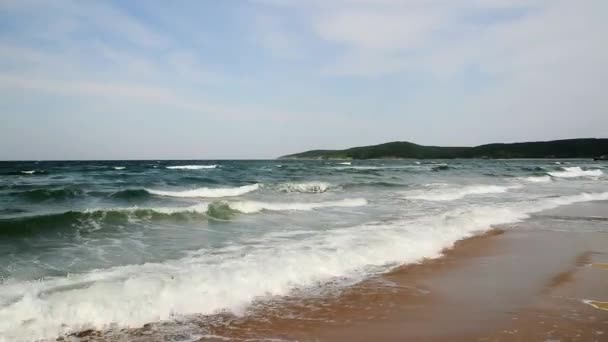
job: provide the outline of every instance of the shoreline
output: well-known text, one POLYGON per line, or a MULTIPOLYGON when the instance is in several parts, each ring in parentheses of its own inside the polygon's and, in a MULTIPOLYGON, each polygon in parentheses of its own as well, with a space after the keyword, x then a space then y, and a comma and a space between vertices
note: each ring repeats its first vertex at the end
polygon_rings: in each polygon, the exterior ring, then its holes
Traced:
POLYGON ((608 233, 577 233, 527 229, 525 222, 518 225, 524 228, 494 229, 483 234, 459 241, 440 258, 402 266, 388 273, 375 276, 348 287, 322 291, 316 295, 299 296, 296 292, 289 296, 254 303, 244 316, 235 316, 229 313, 196 317, 184 321, 151 323, 138 328, 107 332, 89 330, 71 335, 82 341, 162 341, 168 336, 198 336, 192 341, 398 341, 500 341, 545 340, 598 341, 608 337, 608 312, 605 307, 608 296, 608 233))

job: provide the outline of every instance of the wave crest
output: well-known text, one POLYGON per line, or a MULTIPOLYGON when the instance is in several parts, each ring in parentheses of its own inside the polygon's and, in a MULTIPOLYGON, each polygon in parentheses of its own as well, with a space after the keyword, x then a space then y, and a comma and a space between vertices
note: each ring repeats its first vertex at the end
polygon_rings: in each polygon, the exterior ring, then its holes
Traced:
POLYGON ((340 207, 355 207, 367 205, 367 201, 363 198, 354 198, 350 199, 346 199, 333 201, 317 202, 312 202, 308 203, 304 202, 280 203, 274 203, 255 201, 247 201, 229 202, 228 204, 231 209, 247 214, 252 213, 256 213, 264 210, 273 211, 308 211, 321 208, 340 207))
POLYGON ((206 198, 210 198, 231 197, 240 196, 247 193, 258 190, 260 188, 260 184, 252 184, 234 188, 202 188, 180 191, 170 191, 145 189, 147 192, 154 195, 170 197, 193 198, 199 197, 206 198))
POLYGON ((576 166, 574 167, 562 167, 562 171, 548 172, 548 175, 558 178, 569 178, 590 177, 599 177, 603 175, 603 171, 598 169, 588 170, 584 170, 580 167, 576 166))
POLYGON ((321 193, 325 192, 330 188, 330 184, 325 182, 308 182, 304 183, 284 183, 279 186, 279 190, 283 192, 291 192, 312 193, 321 193))
POLYGON ((552 181, 551 177, 547 175, 543 176, 539 176, 521 177, 520 179, 527 182, 536 183, 548 183, 552 181))
POLYGON ((183 170, 190 170, 209 169, 214 169, 218 167, 218 165, 214 164, 212 165, 183 165, 169 166, 165 167, 168 169, 183 170))

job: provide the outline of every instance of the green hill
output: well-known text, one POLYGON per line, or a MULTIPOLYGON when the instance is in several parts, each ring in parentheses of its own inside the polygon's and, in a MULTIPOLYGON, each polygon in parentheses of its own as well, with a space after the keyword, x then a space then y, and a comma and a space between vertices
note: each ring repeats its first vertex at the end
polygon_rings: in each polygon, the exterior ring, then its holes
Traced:
POLYGON ((426 159, 474 158, 593 158, 608 155, 608 139, 590 139, 573 139, 538 142, 530 142, 502 144, 489 144, 472 147, 451 147, 425 146, 407 142, 392 142, 370 146, 356 147, 343 150, 315 150, 283 156, 279 159, 380 159, 403 158, 426 159))

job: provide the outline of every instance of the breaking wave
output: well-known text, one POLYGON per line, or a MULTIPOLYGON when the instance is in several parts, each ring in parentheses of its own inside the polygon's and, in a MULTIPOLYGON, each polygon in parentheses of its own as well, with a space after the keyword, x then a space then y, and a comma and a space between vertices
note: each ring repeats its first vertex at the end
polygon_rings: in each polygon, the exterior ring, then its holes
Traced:
POLYGON ((308 211, 321 208, 342 207, 355 207, 367 205, 367 200, 360 198, 356 198, 352 199, 346 199, 333 201, 317 202, 293 202, 289 203, 275 202, 245 201, 228 202, 229 207, 234 210, 244 213, 256 213, 264 210, 273 211, 308 211))
POLYGON ((271 202, 249 201, 221 201, 209 203, 202 203, 185 207, 169 207, 147 208, 138 207, 91 209, 76 211, 0 219, 0 236, 24 236, 42 233, 49 233, 55 231, 70 231, 76 228, 86 227, 91 222, 103 223, 110 225, 123 223, 133 219, 153 221, 167 219, 199 218, 203 216, 221 219, 228 219, 237 213, 250 214, 265 211, 308 211, 317 209, 337 207, 354 207, 366 205, 367 201, 362 198, 320 202, 271 202))
POLYGON ((576 166, 574 167, 563 167, 561 171, 547 172, 550 176, 558 178, 569 178, 590 177, 599 177, 603 175, 603 171, 598 169, 588 170, 584 170, 580 167, 576 166))
POLYGON ((536 183, 548 183, 552 181, 551 177, 547 175, 543 176, 539 176, 521 177, 520 179, 527 182, 536 183))
POLYGON ((210 169, 214 169, 218 167, 218 165, 213 164, 215 165, 185 165, 169 166, 165 167, 168 169, 185 170, 191 170, 210 169))
POLYGON ((306 288, 337 279, 360 279, 368 274, 370 265, 375 270, 389 270, 393 267, 441 256, 443 250, 451 247, 457 241, 488 230, 493 226, 517 222, 527 218, 530 214, 568 204, 598 200, 608 200, 608 192, 556 197, 504 206, 483 206, 453 210, 439 215, 366 224, 326 231, 313 232, 303 240, 262 241, 258 239, 245 246, 230 246, 213 251, 202 250, 182 259, 101 269, 65 277, 46 278, 35 282, 12 281, 0 284, 0 302, 5 303, 0 309, 0 333, 9 341, 55 338, 59 335, 85 329, 103 329, 111 325, 122 327, 136 327, 149 322, 175 319, 192 314, 211 314, 223 311, 242 313, 252 301, 275 295, 285 295, 297 288, 306 288))
POLYGON ((325 192, 330 188, 330 184, 325 182, 307 182, 303 183, 286 183, 279 185, 278 190, 284 192, 291 192, 312 193, 321 193, 325 192))
POLYGON ((252 184, 234 188, 202 188, 180 191, 170 191, 146 189, 144 190, 153 195, 172 197, 193 198, 197 197, 208 198, 212 198, 229 197, 240 196, 250 192, 258 190, 260 188, 260 184, 252 184))

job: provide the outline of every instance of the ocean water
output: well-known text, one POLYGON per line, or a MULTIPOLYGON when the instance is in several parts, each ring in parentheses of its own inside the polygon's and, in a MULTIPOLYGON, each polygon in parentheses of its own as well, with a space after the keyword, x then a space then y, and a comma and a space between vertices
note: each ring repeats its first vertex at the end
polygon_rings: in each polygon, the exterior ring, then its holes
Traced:
POLYGON ((300 293, 326 286, 344 286, 398 266, 440 256, 441 251, 461 239, 526 220, 535 229, 580 229, 580 233, 608 230, 608 223, 599 217, 583 225, 561 224, 556 219, 539 213, 571 204, 608 200, 608 164, 583 160, 546 160, 324 161, 100 161, 66 162, 0 162, 0 341, 25 341, 50 339, 79 330, 137 327, 150 322, 186 320, 193 316, 227 312, 246 314, 249 305, 296 291, 300 293))

